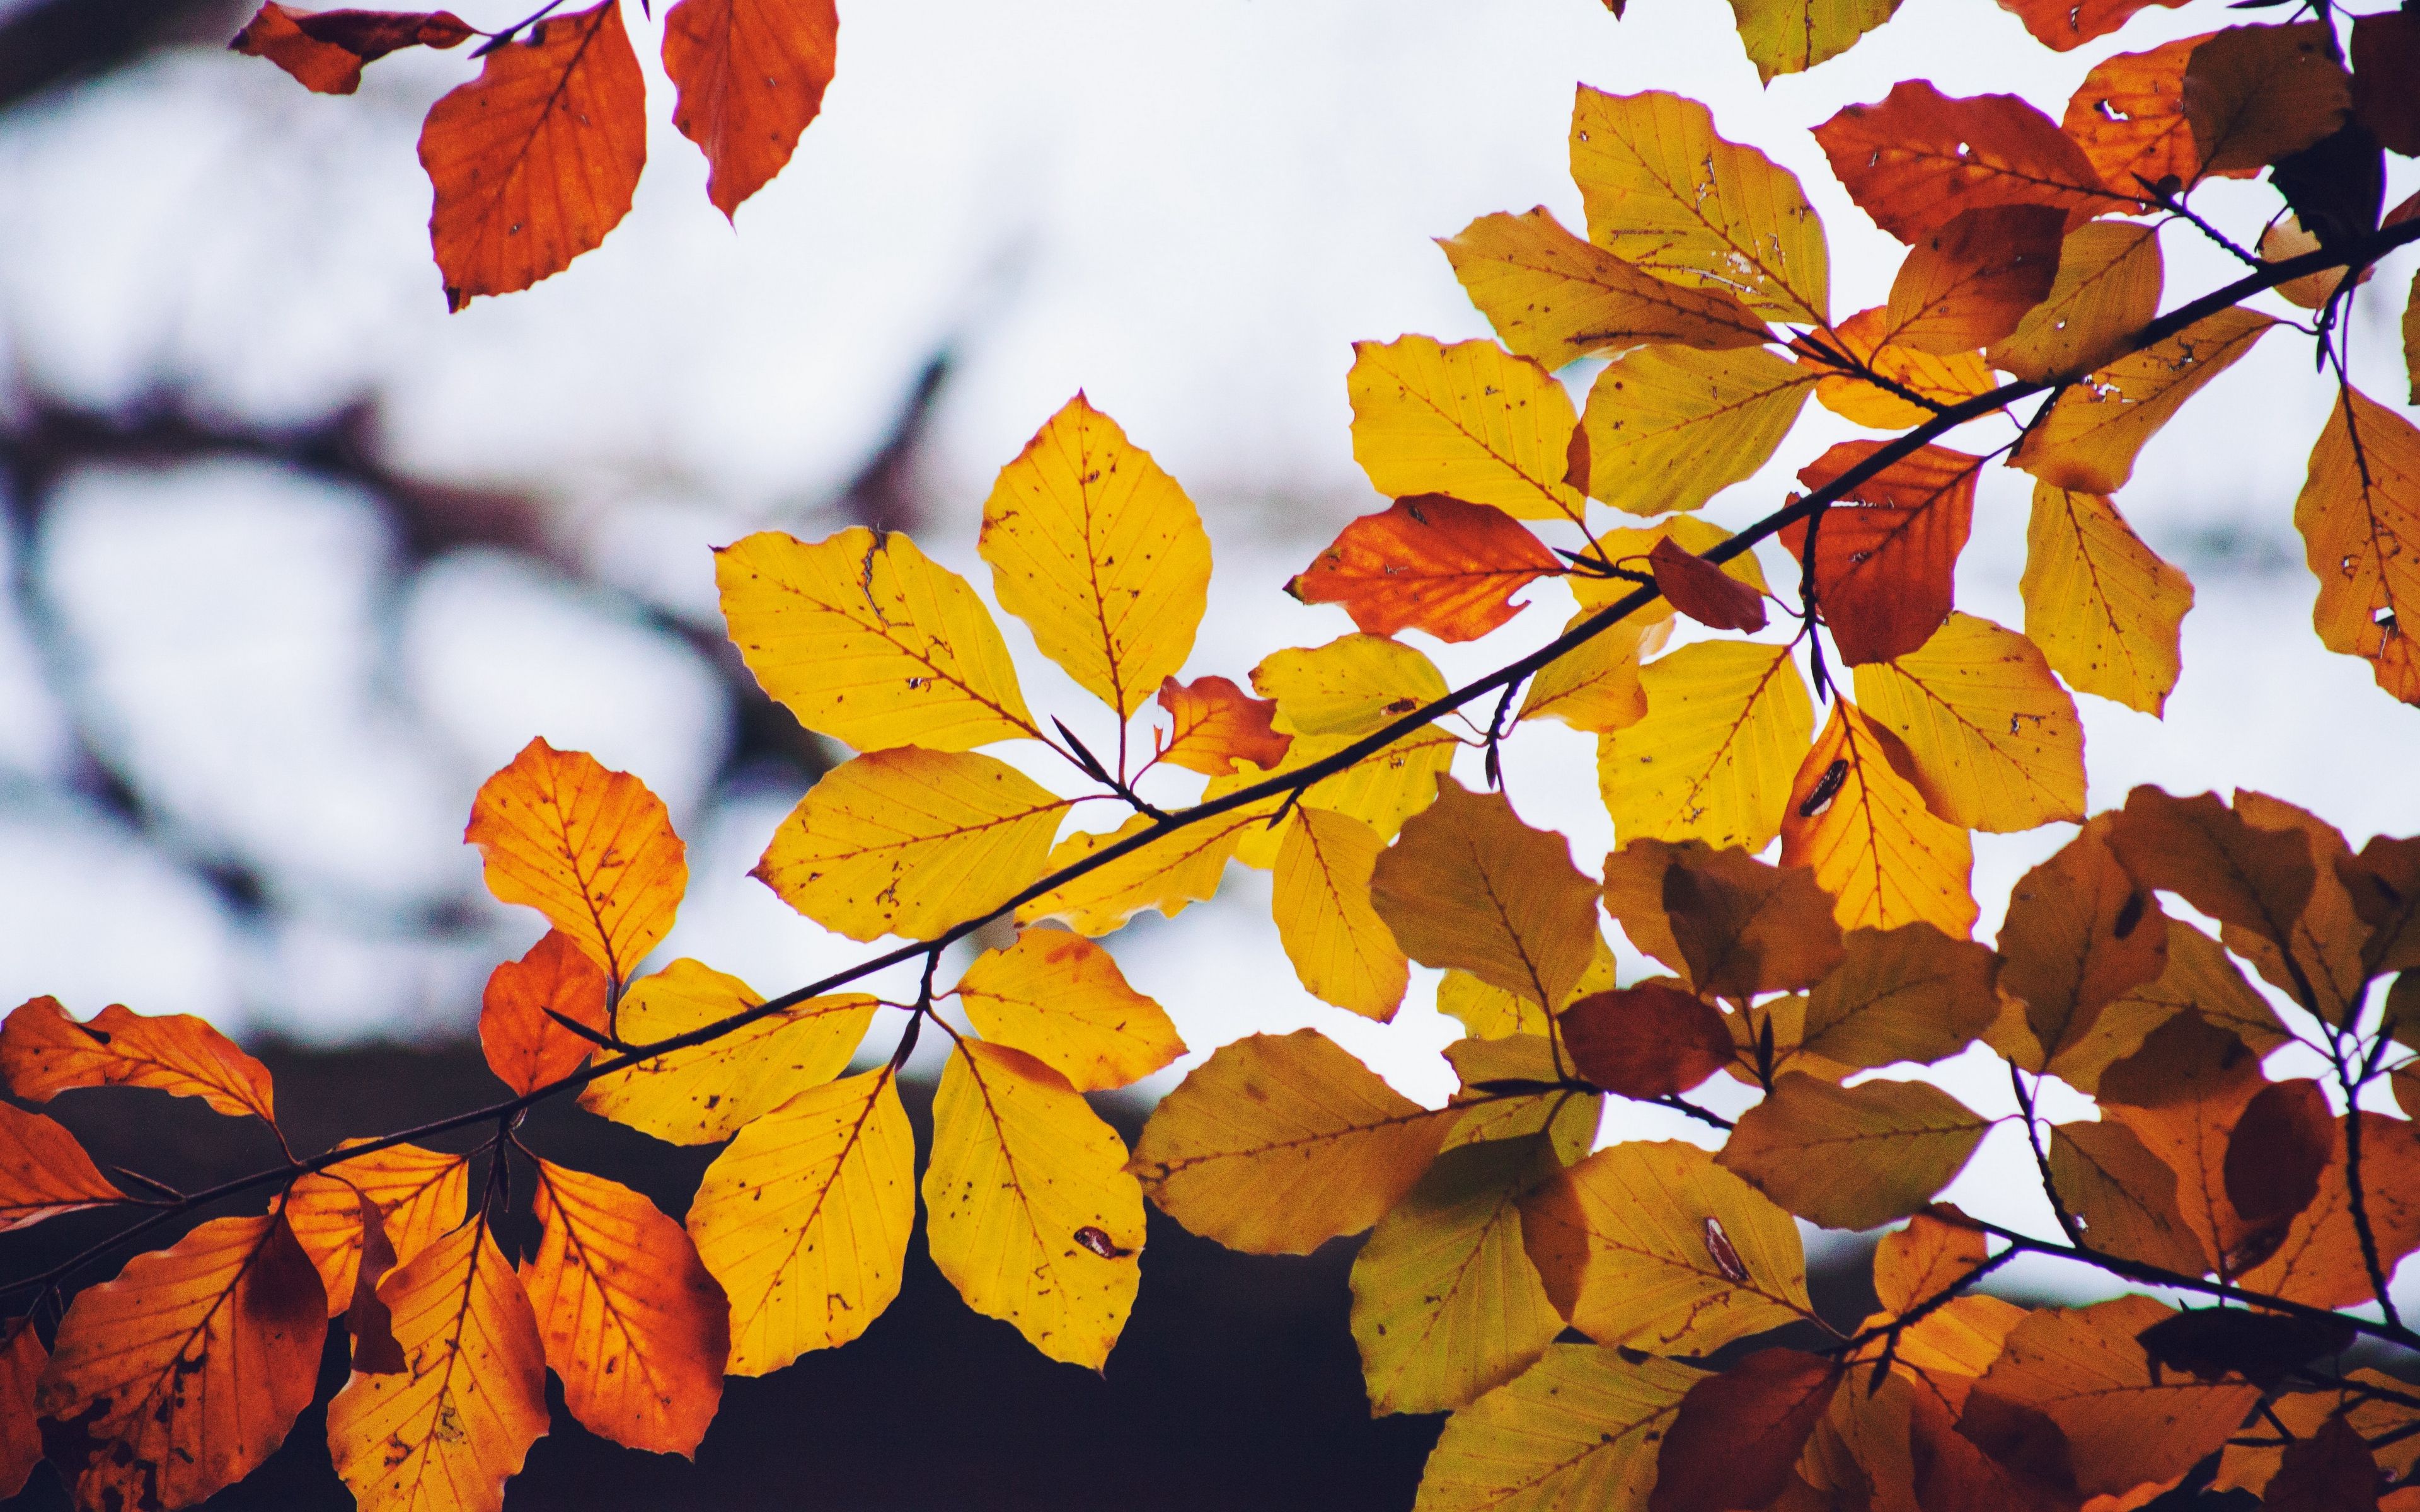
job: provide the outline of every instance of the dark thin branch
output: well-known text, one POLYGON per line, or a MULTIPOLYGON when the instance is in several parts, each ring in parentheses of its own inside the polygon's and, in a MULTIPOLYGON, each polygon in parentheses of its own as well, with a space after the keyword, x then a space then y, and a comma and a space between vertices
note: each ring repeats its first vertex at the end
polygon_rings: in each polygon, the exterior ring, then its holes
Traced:
POLYGON ((2023 1115, 2029 1145, 2033 1153, 2043 1191, 2060 1228, 2070 1243, 2081 1247, 2086 1243, 2083 1231, 2057 1190, 2040 1133, 2034 1091, 2025 1085, 2021 1069, 2011 1061, 2009 1068, 2011 1083, 2023 1115))
POLYGON ((1917 391, 1882 374, 1869 363, 1858 361, 1829 346, 1809 332, 1798 336, 1792 344, 1840 371, 1840 375, 1867 382, 1906 402, 1937 415, 1947 412, 1950 406, 1936 398, 1917 391))
POLYGON ((2362 1171, 2363 1116, 2358 1104, 2358 1087, 2339 1060, 2338 1078, 2347 1098, 2344 1124, 2348 1205, 2371 1288, 2386 1322, 2400 1328, 2401 1319, 2390 1293, 2389 1280, 2368 1211, 2362 1171))
POLYGON ((620 1052, 628 1052, 636 1047, 617 1038, 580 1022, 550 1007, 542 1009, 550 1019, 578 1037, 600 1047, 620 1052))
POLYGON ((1649 1100, 1657 1105, 1665 1106, 1719 1130, 1728 1131, 1734 1127, 1733 1121, 1690 1102, 1675 1092, 1649 1100))

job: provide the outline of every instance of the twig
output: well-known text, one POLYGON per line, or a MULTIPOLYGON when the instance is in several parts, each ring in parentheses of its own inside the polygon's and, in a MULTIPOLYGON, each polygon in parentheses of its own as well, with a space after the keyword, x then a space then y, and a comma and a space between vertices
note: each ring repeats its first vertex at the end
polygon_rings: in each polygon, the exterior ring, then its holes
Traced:
POLYGON ((2083 1231, 2057 1190, 2040 1134, 2035 1095, 2024 1084, 2022 1070, 2011 1061, 2009 1068, 2010 1079, 2020 1107, 2044 1194, 2062 1232, 2071 1245, 2081 1246, 2086 1243, 2083 1231))

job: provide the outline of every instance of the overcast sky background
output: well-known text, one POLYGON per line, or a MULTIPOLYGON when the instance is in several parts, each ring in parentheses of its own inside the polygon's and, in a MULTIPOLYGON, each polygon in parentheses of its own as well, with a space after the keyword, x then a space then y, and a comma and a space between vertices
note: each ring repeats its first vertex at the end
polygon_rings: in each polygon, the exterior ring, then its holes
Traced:
MULTIPOLYGON (((420 115, 468 70, 459 54, 396 56, 348 100, 310 96, 267 63, 194 48, 0 117, 0 405, 33 390, 105 410, 171 389, 208 413, 280 425, 374 399, 387 460, 424 480, 541 493, 550 548, 591 581, 513 554, 464 549, 415 567, 365 498, 259 462, 87 471, 64 482, 36 539, 0 537, 13 593, 0 617, 0 993, 202 1013, 235 1030, 334 1041, 460 1032, 489 965, 536 936, 530 916, 484 904, 459 827, 476 783, 535 733, 637 773, 666 797, 690 843, 691 891, 670 946, 777 993, 863 953, 793 915, 744 873, 798 793, 715 779, 731 736, 706 662, 641 611, 716 628, 709 547, 768 524, 816 535, 936 352, 955 355, 923 472, 937 517, 922 544, 983 584, 973 532, 992 472, 1079 386, 1186 485, 1206 517, 1220 572, 1189 671, 1242 675, 1267 650, 1342 634, 1346 617, 1283 599, 1280 587, 1350 517, 1383 506, 1352 463, 1344 380, 1354 339, 1486 334, 1431 240, 1486 212, 1544 204, 1580 225, 1564 145, 1575 83, 1704 98, 1722 130, 1795 170, 1829 227, 1836 317, 1884 299, 1900 251, 1845 199, 1806 128, 1916 75, 1954 95, 2017 90, 2055 116, 2091 62, 2236 20, 2204 1, 2060 56, 1983 0, 1916 0, 1847 56, 1761 90, 1716 0, 1640 0, 1619 24, 1592 0, 1202 0, 1184 8, 1088 0, 844 0, 840 74, 794 162, 729 225, 705 202, 703 158, 674 131, 649 23, 629 15, 651 80, 651 159, 632 214, 600 249, 536 289, 446 315, 425 237, 429 192, 412 153, 420 115), (165 825, 138 833, 76 794, 69 708, 165 825), (277 906, 266 923, 233 913, 194 868, 227 856, 257 872, 277 906)), ((2134 785, 2256 787, 2315 809, 2352 836, 2420 831, 2419 717, 2317 643, 2291 505, 2330 397, 2300 339, 2280 332, 2218 381, 2147 453, 2120 504, 2153 546, 2195 576, 2183 678, 2164 722, 2083 698, 2095 808, 2134 785)), ((1451 1088, 1426 972, 1395 1026, 1368 1026, 1301 993, 1267 924, 1265 877, 1235 868, 1219 901, 1113 941, 1131 979, 1168 1005, 1198 1053, 1251 1030, 1317 1025, 1424 1100, 1451 1088)), ((1565 829, 1590 872, 1609 841, 1589 741, 1548 726, 1515 742, 1509 790, 1530 821, 1565 829)), ((1990 475, 1960 579, 1961 607, 2015 625, 2028 481, 1990 475)), ((2353 313, 2356 375, 2381 403, 2404 397, 2395 323, 2413 256, 2385 266, 2353 313)), ((1771 467, 1707 512, 1734 526, 1770 510, 1802 465, 1853 428, 1814 409, 1771 467)), ((2010 882, 2070 830, 1980 840, 1976 882, 1988 936, 2010 882)), ((1515 625, 1478 651, 1422 645, 1465 675, 1549 637, 1569 609, 1551 583, 1515 625)), ((2013 1130, 2001 1129, 1950 1196, 2024 1217, 2013 1130)), ((2226 256, 2178 226, 2164 235, 2170 304, 2233 275, 2226 256)), ((2265 186, 2216 183, 2195 205, 2249 239, 2275 201, 2265 186)), ((1081 696, 1010 625, 1032 698, 1085 728, 1081 696)), ((1985 1110, 2006 1111, 2005 1084, 1955 1065, 1948 1081, 1985 1110)), ((1617 1132, 1689 1134, 1628 1110, 1617 1132)), ((466 17, 494 26, 520 9, 472 0, 466 17)), ((2394 159, 2390 203, 2415 188, 2411 163, 2394 159)))

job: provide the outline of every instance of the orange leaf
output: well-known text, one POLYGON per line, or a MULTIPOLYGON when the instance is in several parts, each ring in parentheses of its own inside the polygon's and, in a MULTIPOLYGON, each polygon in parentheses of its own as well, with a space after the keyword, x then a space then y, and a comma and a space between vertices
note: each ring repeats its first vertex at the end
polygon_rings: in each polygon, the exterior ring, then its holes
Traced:
POLYGON ((1272 772, 1283 762, 1294 738, 1272 728, 1277 701, 1252 698, 1229 678, 1208 674, 1185 685, 1167 677, 1156 698, 1172 723, 1165 744, 1157 747, 1155 760, 1214 777, 1233 776, 1240 762, 1272 772))
POLYGON ((588 1058, 596 1043, 562 1026, 548 1011, 603 1033, 609 1026, 606 1006, 608 980, 597 964, 561 930, 551 930, 519 961, 501 964, 492 971, 484 994, 478 1035, 489 1068, 516 1093, 524 1094, 567 1076, 588 1058))
POLYGON ((1885 322, 1894 345, 1946 356, 1973 350, 2012 333, 2024 313, 2048 297, 2059 262, 2066 218, 2053 207, 2010 204, 1970 210, 1917 240, 1894 280, 1885 322))
POLYGON ((50 1358, 29 1317, 21 1317, 7 1323, 5 1342, 0 1342, 0 1498, 15 1497, 44 1455, 35 1407, 37 1383, 50 1358))
POLYGON ((541 738, 534 740, 505 767, 488 779, 474 800, 464 841, 482 849, 489 889, 502 901, 536 907, 615 980, 625 980, 670 930, 688 880, 685 851, 662 803, 636 777, 605 768, 584 752, 556 750, 541 738))
POLYGON ((1814 131, 1842 184, 1882 229, 1910 244, 1971 209, 2010 204, 2042 205, 2067 211, 2071 228, 2117 205, 2120 197, 2109 193, 2080 148, 2032 105, 2013 95, 1945 98, 1929 82, 1902 82, 1879 104, 1848 106, 1814 131))
POLYGON ((56 1423, 47 1439, 50 1454, 82 1507, 184 1507, 245 1476, 276 1449, 314 1394, 327 1319, 319 1280, 281 1214, 215 1219, 190 1231, 170 1249, 133 1257, 116 1279, 84 1289, 68 1310, 36 1395, 38 1411, 56 1423))
POLYGON ((2204 1246, 2187 1226, 2178 1206, 2178 1175, 2118 1119, 2112 1118, 2054 1126, 2048 1157, 2052 1182, 2072 1214, 2085 1224, 2094 1248, 2133 1260, 2195 1274, 2207 1267, 2204 1246))
POLYGON ((101 1176, 74 1136, 53 1119, 0 1103, 0 1234, 33 1225, 56 1214, 105 1203, 126 1200, 124 1195, 101 1176))
MULTIPOLYGON (((1873 1261, 1873 1278, 1878 1300, 1892 1314, 1903 1314, 1958 1285, 1988 1258, 1986 1237, 1980 1230, 1922 1211, 1912 1218, 1904 1229, 1885 1236, 1877 1247, 1873 1261)), ((1936 1210, 1955 1214, 1956 1209, 1936 1210)))
MULTIPOLYGON (((2257 1269, 2238 1267, 2243 1286, 2250 1289, 2320 1307, 2338 1308, 2369 1303, 2373 1295, 2349 1199, 2343 1119, 2334 1127, 2334 1149, 2316 1198, 2288 1225, 2257 1269)), ((2409 1121, 2365 1111, 2361 1116, 2364 1207, 2384 1272, 2393 1276, 2399 1261, 2420 1244, 2420 1142, 2409 1121)))
POLYGON ((2184 112, 2184 76, 2193 53, 2211 33, 2170 42, 2146 52, 2117 54, 2094 66, 2071 97, 2062 119, 2062 130, 2078 144, 2111 192, 2131 197, 2141 195, 2144 180, 2155 185, 2172 177, 2180 185, 2192 184, 2201 174, 2201 156, 2184 112))
POLYGON ((2318 1195, 2320 1178, 2333 1155, 2337 1134, 2329 1105, 2316 1080, 2298 1078, 2264 1086, 2247 1103, 2229 1136, 2222 1169, 2225 1191, 2244 1221, 2257 1226, 2290 1218, 2308 1207, 2318 1195))
MULTIPOLYGON (((1969 534, 1975 488, 1984 459, 1930 444, 1888 465, 1827 508, 1819 520, 1792 523, 1780 533, 1784 544, 1804 564, 1808 534, 1816 540, 1815 586, 1818 602, 1843 661, 1850 666, 1888 660, 1919 650, 1947 621, 1954 606, 1954 569, 1969 534)), ((1797 475, 1810 488, 1823 488, 1880 449, 1885 442, 1838 442, 1797 475)))
POLYGON ((270 59, 315 92, 349 95, 358 88, 363 65, 407 46, 451 49, 476 33, 448 10, 424 13, 363 10, 302 11, 269 0, 229 44, 232 51, 270 59))
POLYGON ((1558 1016, 1563 1043, 1580 1075, 1600 1088, 1632 1098, 1652 1099, 1693 1089, 1731 1058, 1732 1040, 1721 1014, 1693 994, 1662 983, 1648 982, 1633 988, 1583 996, 1558 1016))
POLYGON ((536 1253, 520 1268, 549 1363, 563 1381, 566 1409, 585 1427, 614 1443, 661 1453, 693 1454, 719 1405, 729 1346, 728 1307, 721 1288, 705 1269, 687 1232, 644 1196, 613 1181, 539 1160, 532 1211, 544 1228, 536 1253))
POLYGON ((666 13, 662 46, 665 70, 679 90, 673 123, 705 152, 709 163, 708 199, 728 217, 789 162, 802 131, 815 118, 835 69, 838 19, 832 0, 682 0, 666 13))
POLYGON ((359 1205, 365 1199, 377 1207, 391 1265, 406 1263, 462 1222, 468 1207, 468 1158, 404 1144, 355 1156, 329 1169, 304 1176, 295 1182, 285 1211, 297 1239, 319 1273, 333 1313, 349 1306, 365 1254, 366 1234, 359 1205))
POLYGON ((1872 721, 1846 699, 1836 697, 1830 717, 1797 774, 1781 826, 1782 865, 1811 869, 1820 887, 1836 899, 1835 918, 1842 928, 1888 928, 1927 921, 1955 938, 1968 935, 1978 914, 1969 885, 1973 851, 1965 829, 1934 816, 1907 775, 1914 760, 1897 735, 1872 721))
POLYGON ((2173 8, 2185 4, 2185 0, 2000 0, 2003 8, 2018 16, 2035 39, 2055 51, 2068 52, 2090 39, 2117 30, 2135 13, 2153 4, 2173 8))
POLYGON ((2211 35, 2194 50, 2183 78, 2182 103, 2205 174, 2256 171, 2322 139, 2339 127, 2350 107, 2350 77, 2330 54, 2335 43, 2332 29, 2322 23, 2235 26, 2211 35))
POLYGON ((71 1020, 54 997, 28 999, 0 1024, 0 1067, 13 1094, 29 1102, 46 1102, 62 1090, 107 1086, 145 1087, 203 1099, 213 1110, 235 1117, 255 1116, 273 1122, 273 1095, 270 1072, 205 1022, 190 1015, 142 1016, 120 1005, 111 1005, 88 1022, 71 1020))
POLYGON ((1686 550, 1668 537, 1657 541, 1647 556, 1659 592, 1678 611, 1713 629, 1754 632, 1762 629, 1767 623, 1762 595, 1727 574, 1720 566, 1686 550))
POLYGON ((2363 1438, 2341 1413, 2331 1415, 2316 1432, 2285 1445, 2278 1472, 2271 1480, 2260 1504, 2269 1512, 2374 1512, 2381 1506, 2381 1468, 2375 1456, 2363 1438))
POLYGON ((2024 1004, 2025 1020, 2041 1054, 2036 1071, 2086 1036, 2109 1004, 2160 977, 2167 962, 2167 920, 2157 901, 2128 873, 2108 843, 2114 817, 2096 815, 2063 849, 2026 873, 2012 890, 1997 945, 2005 961, 2000 986, 2024 1004))
MULTIPOLYGON (((2294 522, 2305 544, 2306 559, 2319 585, 2313 619, 2320 641, 2331 651, 2369 660, 2378 686, 2408 703, 2420 703, 2420 659, 2413 656, 2412 635, 2420 628, 2420 428, 2394 410, 2349 389, 2337 404, 2311 454, 2304 486, 2296 501, 2294 522)), ((2420 300, 2405 315, 2409 360, 2413 363, 2414 392, 2420 393, 2420 300)))
POLYGON ((1782 1493, 1802 1448, 1829 1406, 1846 1367, 1834 1360, 1792 1350, 1766 1349, 1744 1356, 1720 1374, 1699 1381, 1683 1399, 1659 1451, 1655 1482, 1646 1503, 1650 1512, 1727 1512, 1730 1508, 1762 1507, 1782 1493))
POLYGON ((2279 1237, 2273 1229, 2264 1234, 2242 1221, 2225 1194, 2223 1165, 2228 1135, 2242 1109, 2264 1084, 2258 1058, 2233 1035, 2209 1025, 2197 1014, 2184 1012, 2153 1029, 2139 1052, 2109 1068, 2102 1076, 2099 1096, 2104 1118, 2119 1123, 2176 1174, 2176 1213, 2204 1250, 2204 1268, 2240 1273, 2273 1252, 2279 1237))
POLYGON ((1364 633, 1388 635, 1404 628, 1419 628, 1448 641, 1472 640, 1500 626, 1520 611, 1509 596, 1541 576, 1560 574, 1564 565, 1534 534, 1499 509, 1463 502, 1439 493, 1401 498, 1387 511, 1356 519, 1306 570, 1286 583, 1287 593, 1302 603, 1341 603, 1364 633))
POLYGON ((1802 365, 1819 374, 1814 391, 1820 403, 1843 417, 1873 429, 1907 429, 1930 418, 1935 409, 1904 395, 1911 393, 1938 407, 1952 406, 1992 391, 1996 381, 1979 353, 1969 348, 1945 356, 1898 343, 1898 331, 1888 308, 1877 306, 1853 315, 1825 334, 1809 333, 1792 343, 1802 365))
POLYGON ((532 25, 523 41, 490 52, 479 79, 450 91, 430 109, 420 138, 419 155, 436 191, 430 235, 450 310, 459 311, 475 296, 514 292, 562 270, 578 255, 596 247, 628 210, 645 156, 645 84, 621 18, 619 0, 606 0, 588 10, 555 15, 532 25))

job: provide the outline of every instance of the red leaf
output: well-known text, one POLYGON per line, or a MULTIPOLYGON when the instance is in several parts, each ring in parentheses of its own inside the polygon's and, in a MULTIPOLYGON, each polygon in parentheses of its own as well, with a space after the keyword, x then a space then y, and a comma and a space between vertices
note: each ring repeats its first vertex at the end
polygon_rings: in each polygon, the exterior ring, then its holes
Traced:
POLYGON ((2317 1081, 2304 1077, 2266 1086, 2245 1105, 2229 1138, 2223 1165, 2223 1181, 2227 1197, 2245 1223, 2257 1227, 2290 1218, 2306 1208, 2317 1196, 2321 1176, 2334 1157, 2336 1138, 2334 1117, 2317 1081))
POLYGON ((526 1093, 568 1075, 589 1057, 597 1043, 566 1027, 552 1013, 603 1033, 608 1027, 606 974, 569 935, 551 930, 519 961, 501 964, 493 969, 484 993, 478 1037, 490 1070, 516 1093, 526 1093))
POLYGON ((1582 1077, 1601 1088, 1631 1098, 1652 1099, 1691 1089, 1719 1070, 1731 1057, 1734 1042, 1720 1012, 1692 994, 1660 982, 1648 982, 1633 988, 1594 994, 1578 1000, 1558 1015, 1562 1040, 1582 1077))
POLYGON ((1683 548, 1668 536, 1658 540, 1647 556, 1660 593, 1679 611, 1714 630, 1761 630, 1768 623, 1761 594, 1726 573, 1719 566, 1683 548))
POLYGON ((2070 51, 2086 41, 2116 30, 2137 12, 2154 4, 2176 8, 2187 0, 2000 0, 2001 8, 2018 16, 2036 39, 2057 52, 2070 51))
MULTIPOLYGON (((1815 528, 1817 599, 1844 662, 1854 665, 1888 660, 1921 648, 1947 620, 1954 606, 1954 568, 1969 534, 1975 489, 1983 459, 1937 446, 1927 446, 1884 469, 1830 507, 1815 528)), ((1809 488, 1824 487, 1885 444, 1874 440, 1838 443, 1798 474, 1809 488)), ((1804 566, 1809 524, 1800 521, 1784 529, 1780 539, 1804 566)))
POLYGON ((317 12, 297 10, 269 0, 229 44, 232 51, 270 59, 315 92, 349 95, 359 87, 362 66, 407 46, 451 49, 477 33, 450 11, 412 12, 349 10, 317 12))
POLYGON ((815 117, 835 69, 838 18, 832 0, 682 0, 665 17, 662 61, 679 94, 674 118, 676 129, 701 147, 709 162, 708 198, 728 217, 787 163, 804 129, 815 117))
POLYGON ((2070 230, 2101 212, 2133 203, 2108 191, 2079 147, 2030 103, 2010 94, 1948 99, 1924 80, 1900 83, 1880 104, 1848 106, 1814 131, 1838 176, 1856 202, 1884 230, 1910 244, 1972 208, 2009 204, 2047 205, 2068 211, 2070 230))
POLYGON ((2266 1489, 2262 1504, 2267 1512, 2375 1512, 2380 1504, 2380 1471, 2374 1454, 2340 1412, 2330 1417, 2314 1434, 2286 1445, 2279 1469, 2266 1489))
POLYGON ((1449 641, 1471 640, 1501 625, 1519 611, 1509 596, 1539 577, 1560 573, 1564 566, 1535 534, 1498 508, 1464 502, 1444 495, 1427 494, 1400 499, 1386 511, 1353 520, 1310 567, 1287 583, 1287 592, 1300 602, 1342 604, 1365 634, 1390 635, 1404 628, 1419 628, 1449 641))
POLYGON ((1699 1381, 1683 1400, 1659 1451, 1657 1477, 1648 1504, 1650 1512, 1724 1512, 1763 1506, 1781 1493, 1812 1430, 1831 1402, 1843 1368, 1834 1361, 1792 1350, 1766 1349, 1746 1355, 1719 1375, 1699 1381))

